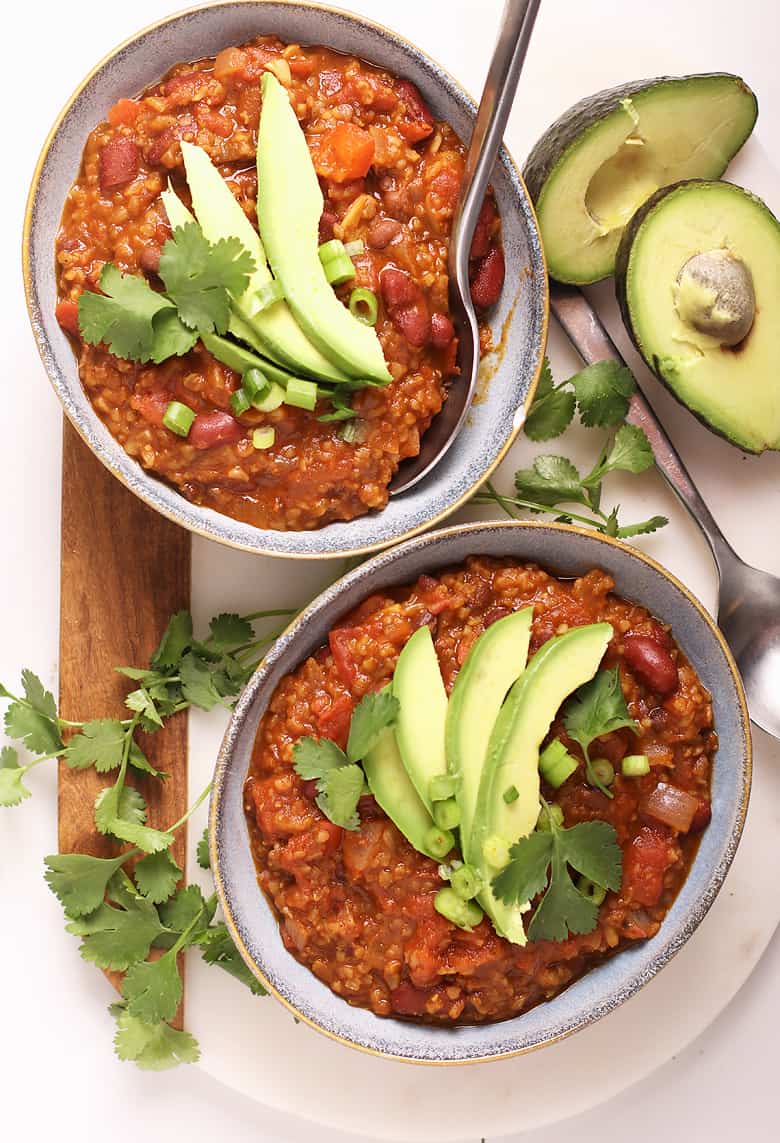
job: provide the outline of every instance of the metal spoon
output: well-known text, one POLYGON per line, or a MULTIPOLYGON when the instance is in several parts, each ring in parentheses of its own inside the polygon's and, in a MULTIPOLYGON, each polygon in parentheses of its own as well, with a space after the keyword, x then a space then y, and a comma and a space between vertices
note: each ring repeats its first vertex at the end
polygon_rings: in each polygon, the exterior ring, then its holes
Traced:
MULTIPOLYGON (((659 470, 705 536, 714 556, 719 575, 718 623, 733 653, 744 682, 751 719, 768 733, 780 739, 780 578, 752 567, 739 558, 726 539, 696 487, 672 443, 643 394, 637 389, 631 400, 627 420, 645 431, 651 443, 659 470)), ((609 359, 626 364, 589 302, 577 288, 551 282, 551 307, 563 328, 586 363, 609 359)))
POLYGON ((480 356, 477 320, 471 299, 469 276, 469 253, 477 220, 502 139, 541 0, 507 0, 469 146, 459 204, 454 220, 449 249, 449 268, 451 315, 459 341, 460 378, 452 387, 442 409, 423 436, 419 455, 402 462, 389 487, 390 495, 397 495, 418 483, 446 453, 460 430, 475 393, 480 356))

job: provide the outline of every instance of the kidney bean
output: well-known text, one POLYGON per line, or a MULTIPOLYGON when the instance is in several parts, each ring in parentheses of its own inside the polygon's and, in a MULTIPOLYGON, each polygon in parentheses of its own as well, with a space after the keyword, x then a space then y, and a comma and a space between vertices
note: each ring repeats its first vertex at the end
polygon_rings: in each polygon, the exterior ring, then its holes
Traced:
POLYGON ((406 117, 398 123, 398 129, 405 139, 412 144, 432 134, 435 120, 414 84, 406 79, 396 80, 395 89, 397 94, 406 106, 406 117))
POLYGON ((101 190, 112 190, 133 180, 137 174, 139 162, 139 149, 133 141, 123 136, 115 136, 102 149, 99 160, 99 179, 101 190))
POLYGON ((413 347, 423 347, 431 338, 431 320, 427 303, 421 291, 408 274, 394 267, 385 267, 380 276, 380 288, 384 302, 395 327, 413 347))
POLYGON ((413 304, 418 299, 419 291, 409 275, 405 272, 393 267, 388 266, 383 269, 380 276, 380 288, 385 305, 390 310, 397 307, 413 304))
POLYGON ((227 443, 233 443, 244 437, 244 430, 235 418, 226 412, 215 411, 210 413, 200 414, 195 417, 188 438, 189 443, 196 448, 203 450, 227 443))
POLYGON ((446 314, 440 313, 434 313, 431 318, 431 341, 434 347, 441 350, 446 349, 455 335, 455 331, 452 321, 446 314))
POLYGON ((337 220, 336 215, 331 211, 324 209, 320 218, 319 225, 319 240, 320 244, 331 240, 334 236, 334 226, 337 220))
POLYGON ((678 672, 677 667, 669 651, 656 640, 649 636, 629 633, 624 640, 624 656, 626 664, 642 683, 659 695, 666 696, 675 691, 678 685, 678 672))
POLYGON ((394 325, 405 338, 409 344, 417 348, 425 346, 431 338, 431 320, 427 304, 423 297, 410 306, 401 307, 391 312, 391 317, 394 325))
POLYGON ((499 246, 493 246, 485 257, 478 265, 471 282, 471 294, 473 302, 478 308, 485 309, 494 305, 499 297, 504 283, 505 273, 505 264, 503 252, 499 246))
POLYGON ((377 250, 385 249, 389 244, 402 231, 402 225, 398 220, 387 217, 379 217, 370 226, 366 236, 368 246, 377 250))
POLYGON ((140 268, 147 274, 157 274, 159 268, 161 252, 160 246, 154 243, 150 243, 142 248, 139 254, 138 260, 140 268))
POLYGON ((470 258, 476 260, 486 257, 489 252, 492 227, 497 214, 491 197, 486 197, 483 202, 476 225, 470 251, 470 258))

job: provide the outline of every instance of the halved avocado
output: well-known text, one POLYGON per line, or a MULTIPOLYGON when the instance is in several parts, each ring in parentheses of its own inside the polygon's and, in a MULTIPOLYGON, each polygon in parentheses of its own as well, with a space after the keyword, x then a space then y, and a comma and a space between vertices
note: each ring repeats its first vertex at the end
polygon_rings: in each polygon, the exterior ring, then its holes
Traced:
POLYGON ((383 730, 375 744, 363 758, 363 766, 369 787, 379 805, 416 850, 436 859, 437 855, 428 849, 427 838, 436 828, 433 818, 419 796, 403 764, 393 729, 388 727, 383 730))
POLYGON ((465 862, 471 862, 471 835, 482 771, 492 730, 510 688, 524 670, 528 654, 533 608, 529 607, 498 620, 482 633, 471 648, 450 695, 446 719, 446 751, 448 770, 456 779, 456 797, 460 811, 461 848, 465 862))
POLYGON ((718 179, 752 131, 758 112, 756 97, 741 78, 724 72, 673 78, 666 77, 639 81, 600 92, 579 102, 555 122, 534 147, 526 162, 524 178, 535 205, 550 275, 560 281, 583 285, 612 275, 617 248, 623 229, 637 208, 659 188, 685 178, 718 179))
POLYGON ((338 298, 327 279, 318 255, 318 227, 323 208, 323 197, 306 140, 285 89, 269 71, 262 78, 262 103, 257 152, 259 229, 272 270, 300 327, 324 355, 342 370, 354 377, 388 383, 391 379, 376 331, 353 316, 338 298))
POLYGON ((687 406, 702 422, 740 448, 756 453, 780 447, 780 222, 760 199, 731 183, 691 180, 660 190, 639 209, 626 228, 617 256, 616 289, 626 327, 643 358, 681 403, 687 406))
POLYGON ((397 662, 392 685, 393 693, 399 703, 399 711, 395 729, 396 740, 405 769, 427 811, 432 812, 430 789, 431 779, 447 774, 445 750, 445 725, 448 702, 435 649, 429 628, 424 625, 414 633, 403 648, 397 662))
POLYGON ((515 841, 528 835, 534 828, 540 810, 539 747, 564 699, 595 675, 613 632, 610 623, 600 623, 575 628, 562 635, 551 638, 533 655, 523 673, 511 689, 493 728, 482 773, 470 847, 471 863, 479 870, 483 886, 478 899, 492 920, 497 931, 513 943, 526 944, 522 915, 528 906, 509 906, 494 896, 490 883, 500 868, 489 851, 508 850, 515 841))
POLYGON ((282 365, 309 376, 335 382, 346 380, 344 373, 317 349, 305 335, 295 320, 286 302, 282 300, 265 310, 257 313, 255 302, 258 291, 273 280, 260 237, 206 152, 199 147, 183 141, 181 147, 195 214, 206 238, 214 243, 227 238, 237 238, 254 259, 255 268, 243 297, 235 300, 235 309, 243 320, 253 329, 263 348, 264 355, 269 356, 282 365))

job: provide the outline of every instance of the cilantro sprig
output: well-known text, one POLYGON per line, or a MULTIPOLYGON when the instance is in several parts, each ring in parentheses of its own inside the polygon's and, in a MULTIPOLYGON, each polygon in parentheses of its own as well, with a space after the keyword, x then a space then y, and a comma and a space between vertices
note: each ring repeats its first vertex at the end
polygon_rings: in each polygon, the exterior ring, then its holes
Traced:
POLYGON ((124 275, 111 263, 106 263, 101 271, 100 284, 101 293, 84 292, 78 302, 79 329, 88 344, 105 343, 115 356, 134 361, 159 363, 172 356, 180 356, 190 351, 202 333, 225 333, 229 322, 231 298, 240 296, 245 290, 255 266, 251 255, 236 238, 223 239, 215 244, 209 243, 198 224, 194 221, 176 229, 161 250, 159 273, 165 288, 164 292, 155 291, 143 276, 124 275))
POLYGON ((616 891, 620 888, 622 877, 622 854, 614 827, 605 821, 581 822, 569 828, 560 827, 545 805, 548 829, 536 831, 516 842, 510 849, 510 862, 492 881, 492 888, 498 898, 510 905, 522 905, 543 893, 528 927, 528 938, 533 941, 545 940, 562 941, 570 934, 587 934, 596 927, 599 907, 576 887, 569 872, 570 867, 596 885, 616 891))
POLYGON ((544 441, 560 435, 572 421, 577 408, 584 426, 618 430, 604 444, 590 471, 584 474, 565 456, 546 454, 538 456, 529 468, 519 469, 515 474, 515 496, 501 495, 489 481, 475 499, 476 503, 493 503, 514 518, 519 518, 518 509, 539 513, 555 514, 560 521, 581 523, 609 536, 625 539, 654 532, 669 521, 658 514, 638 523, 621 525, 618 505, 606 512, 601 506, 603 480, 611 473, 620 471, 639 474, 654 466, 654 457, 648 438, 641 428, 623 422, 636 384, 627 368, 610 361, 596 363, 556 386, 546 358, 537 392, 525 425, 526 434, 534 441, 544 441))
POLYGON ((589 750, 594 740, 613 731, 626 727, 638 735, 640 727, 630 716, 621 685, 619 667, 613 669, 599 671, 592 680, 580 687, 568 701, 564 709, 563 719, 567 735, 581 746, 586 766, 586 775, 590 784, 597 788, 608 797, 612 798, 612 793, 599 779, 593 768, 589 750))
POLYGON ((361 824, 356 807, 365 787, 364 773, 358 763, 370 750, 383 730, 395 722, 399 707, 398 701, 387 688, 379 692, 365 695, 357 705, 351 719, 346 752, 328 738, 302 737, 293 747, 294 769, 303 780, 317 780, 316 803, 325 816, 335 824, 349 830, 357 830, 361 824))

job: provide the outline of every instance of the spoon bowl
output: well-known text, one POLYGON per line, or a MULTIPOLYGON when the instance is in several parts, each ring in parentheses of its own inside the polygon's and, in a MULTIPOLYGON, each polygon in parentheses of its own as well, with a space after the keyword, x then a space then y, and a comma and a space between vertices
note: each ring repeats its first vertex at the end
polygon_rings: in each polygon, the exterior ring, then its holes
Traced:
POLYGON ((718 622, 731 649, 743 679, 752 721, 768 733, 780 740, 780 578, 748 565, 733 553, 722 562, 718 622))

